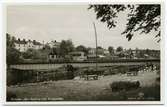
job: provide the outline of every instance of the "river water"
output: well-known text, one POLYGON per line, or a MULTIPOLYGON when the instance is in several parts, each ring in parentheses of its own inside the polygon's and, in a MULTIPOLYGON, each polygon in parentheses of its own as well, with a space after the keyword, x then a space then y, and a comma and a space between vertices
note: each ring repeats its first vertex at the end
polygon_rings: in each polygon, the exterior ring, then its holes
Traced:
MULTIPOLYGON (((55 69, 66 66, 68 64, 64 63, 62 64, 22 64, 14 65, 10 65, 11 68, 22 69, 55 69)), ((124 63, 126 62, 122 62, 120 63, 99 63, 97 64, 99 67, 103 66, 107 66, 122 65, 143 65, 147 63, 143 62, 130 62, 124 63)), ((97 63, 68 63, 74 66, 72 67, 92 67, 97 65, 95 64, 97 63)))

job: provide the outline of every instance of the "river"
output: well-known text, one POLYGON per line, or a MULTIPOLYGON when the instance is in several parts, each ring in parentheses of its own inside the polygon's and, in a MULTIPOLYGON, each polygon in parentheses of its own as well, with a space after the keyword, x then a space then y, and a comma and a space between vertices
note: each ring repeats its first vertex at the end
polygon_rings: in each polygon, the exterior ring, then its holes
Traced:
MULTIPOLYGON (((22 69, 26 70, 27 69, 56 69, 60 67, 62 67, 68 64, 64 63, 61 63, 63 64, 24 64, 10 65, 11 68, 22 69)), ((143 65, 147 63, 145 62, 120 62, 116 63, 98 63, 97 65, 101 67, 102 66, 107 66, 122 65, 143 65)), ((74 66, 72 67, 89 67, 96 66, 96 63, 68 63, 74 66)), ((159 64, 158 62, 154 62, 154 64, 159 64)))

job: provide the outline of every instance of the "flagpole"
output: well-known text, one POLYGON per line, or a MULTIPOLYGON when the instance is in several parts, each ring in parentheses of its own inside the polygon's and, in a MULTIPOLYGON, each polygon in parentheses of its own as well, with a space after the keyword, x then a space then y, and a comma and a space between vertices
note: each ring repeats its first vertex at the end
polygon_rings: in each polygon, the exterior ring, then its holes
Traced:
POLYGON ((93 22, 94 29, 95 33, 95 37, 96 47, 96 72, 97 70, 97 35, 95 23, 93 22))

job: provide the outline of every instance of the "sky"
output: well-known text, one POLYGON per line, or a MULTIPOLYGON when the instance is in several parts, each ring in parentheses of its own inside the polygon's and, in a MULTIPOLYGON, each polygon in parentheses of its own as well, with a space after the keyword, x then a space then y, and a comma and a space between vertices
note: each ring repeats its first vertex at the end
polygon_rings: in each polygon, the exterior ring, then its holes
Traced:
POLYGON ((16 37, 16 38, 36 40, 42 43, 42 42, 46 43, 53 40, 60 42, 63 40, 72 39, 74 46, 83 45, 87 47, 95 47, 95 37, 93 25, 93 22, 95 22, 97 33, 98 46, 100 46, 107 49, 109 46, 113 46, 115 48, 119 47, 117 46, 122 46, 122 47, 127 49, 131 48, 133 49, 137 48, 144 49, 160 49, 160 43, 157 43, 155 37, 155 32, 151 32, 151 33, 146 35, 137 33, 135 35, 132 39, 131 41, 128 41, 125 36, 120 34, 124 31, 127 20, 126 13, 128 12, 123 12, 118 15, 117 22, 117 27, 113 28, 109 30, 106 25, 106 23, 103 23, 96 19, 96 15, 93 10, 88 10, 89 5, 11 5, 7 7, 7 33, 11 34, 11 35, 16 37))

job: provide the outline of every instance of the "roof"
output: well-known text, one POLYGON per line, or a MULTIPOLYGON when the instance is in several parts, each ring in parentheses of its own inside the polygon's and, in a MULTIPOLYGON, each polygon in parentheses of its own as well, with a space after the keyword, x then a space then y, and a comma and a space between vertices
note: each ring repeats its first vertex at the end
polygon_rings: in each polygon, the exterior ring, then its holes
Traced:
POLYGON ((51 55, 57 55, 57 53, 52 51, 48 54, 51 55))
POLYGON ((75 52, 71 52, 68 54, 74 54, 83 53, 85 53, 81 51, 77 51, 75 52))
POLYGON ((97 55, 101 58, 104 58, 106 56, 102 55, 97 55))
POLYGON ((39 42, 35 41, 35 42, 32 43, 35 45, 43 45, 39 42))
POLYGON ((18 39, 18 40, 13 41, 18 44, 27 44, 29 42, 33 43, 33 45, 42 45, 40 42, 28 40, 27 42, 25 39, 21 40, 18 39))
POLYGON ((20 44, 27 44, 27 42, 23 40, 15 40, 15 43, 20 44))
POLYGON ((60 42, 52 41, 46 44, 50 44, 55 45, 60 45, 61 43, 60 42))
POLYGON ((50 53, 47 55, 58 55, 55 53, 50 53))

